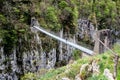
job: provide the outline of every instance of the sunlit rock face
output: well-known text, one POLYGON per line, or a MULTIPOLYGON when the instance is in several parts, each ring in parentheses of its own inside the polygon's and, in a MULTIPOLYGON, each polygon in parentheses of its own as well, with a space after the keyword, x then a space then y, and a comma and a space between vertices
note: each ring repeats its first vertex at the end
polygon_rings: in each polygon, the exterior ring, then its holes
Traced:
POLYGON ((88 20, 86 19, 79 19, 78 22, 78 30, 76 34, 77 36, 78 41, 82 41, 86 43, 88 47, 88 43, 89 45, 93 45, 89 47, 94 50, 95 53, 102 53, 108 50, 106 48, 105 46, 110 47, 108 48, 112 48, 112 46, 115 42, 115 38, 113 38, 116 33, 116 32, 113 31, 109 29, 104 29, 98 30, 94 28, 96 27, 92 24, 93 23, 88 20), (100 42, 101 40, 103 43, 103 44, 100 42))
MULTIPOLYGON (((16 53, 15 48, 12 50, 13 54, 8 55, 4 54, 4 46, 2 45, 0 45, 0 80, 13 80, 18 79, 16 73, 21 71, 18 70, 18 68, 16 64, 16 53)), ((0 44, 2 44, 2 40, 1 38, 0 44)))
MULTIPOLYGON (((56 61, 56 50, 55 48, 50 50, 50 52, 47 52, 49 53, 43 51, 42 46, 41 40, 39 36, 39 33, 35 30, 31 28, 32 39, 28 39, 26 38, 28 37, 24 36, 25 38, 23 39, 19 38, 18 43, 18 45, 14 46, 10 54, 5 53, 4 49, 4 45, 0 45, 0 80, 18 80, 20 77, 22 75, 29 72, 36 72, 40 69, 44 68, 49 69, 54 68, 56 61), (47 57, 46 54, 49 54, 47 57), (28 43, 25 42, 27 41, 28 43)), ((0 42, 1 44, 2 42, 2 38, 0 42)))
MULTIPOLYGON (((39 70, 44 68, 45 69, 51 69, 55 67, 56 65, 56 63, 60 62, 59 66, 62 66, 61 61, 65 61, 66 65, 71 56, 73 48, 65 44, 64 45, 62 44, 61 47, 55 47, 51 48, 47 51, 44 50, 46 50, 43 46, 44 41, 41 41, 40 33, 41 35, 41 33, 37 31, 37 30, 32 27, 30 27, 30 34, 29 34, 31 37, 29 40, 28 36, 24 35, 24 38, 21 38, 21 36, 18 40, 17 45, 15 45, 12 49, 11 53, 9 54, 5 53, 4 49, 4 45, 0 45, 0 79, 3 80, 16 80, 20 79, 20 76, 24 75, 26 73, 31 72, 35 72, 39 71, 39 70), (60 53, 60 48, 62 51, 61 55, 60 53), (64 50, 66 51, 63 51, 64 50), (61 57, 63 58, 60 58, 61 57)), ((57 44, 58 46, 62 43, 59 42, 56 42, 59 44, 57 44)), ((68 38, 72 41, 75 41, 71 38, 68 38)), ((0 44, 2 43, 2 39, 0 39, 0 44)), ((62 33, 62 36, 64 36, 64 33, 62 33)), ((50 42, 46 42, 49 43, 46 45, 49 45, 50 42)))
POLYGON ((60 80, 71 80, 68 78, 63 78, 60 80))
POLYGON ((113 77, 113 75, 110 71, 110 70, 106 68, 105 70, 104 68, 104 72, 103 75, 109 80, 115 80, 113 77))
POLYGON ((77 35, 79 39, 83 39, 87 40, 94 41, 93 37, 94 38, 95 31, 94 26, 89 20, 81 19, 79 19, 78 22, 78 30, 77 35))
MULTIPOLYGON (((68 45, 61 42, 59 42, 59 61, 65 61, 67 64, 70 59, 72 55, 73 50, 75 50, 75 48, 73 48, 73 47, 68 45)), ((59 36, 64 39, 66 39, 67 42, 67 40, 73 43, 76 43, 76 39, 75 34, 73 36, 69 36, 71 35, 65 32, 64 33, 62 28, 60 31, 60 35, 59 36)))
MULTIPOLYGON (((20 76, 24 75, 26 73, 31 72, 35 72, 39 71, 39 70, 44 68, 45 69, 50 69, 55 67, 57 61, 58 62, 60 61, 56 59, 59 59, 59 51, 56 51, 57 47, 51 48, 50 49, 50 50, 46 52, 42 45, 43 45, 43 42, 41 41, 41 37, 39 36, 40 32, 39 32, 35 29, 31 27, 30 28, 30 33, 31 39, 29 39, 25 34, 24 37, 25 38, 21 38, 21 36, 18 40, 17 45, 15 45, 12 49, 11 53, 10 54, 4 53, 6 52, 4 48, 4 45, 2 45, 2 39, 0 39, 0 80, 16 80, 20 79, 20 76)), ((71 56, 71 52, 70 49, 72 48, 67 45, 67 51, 62 54, 61 56, 63 57, 62 60, 68 61, 70 56, 71 56)), ((48 43, 50 43, 49 41, 48 43)), ((61 63, 60 65, 62 65, 61 63)), ((59 46, 59 43, 58 44, 59 46)))
MULTIPOLYGON (((55 41, 57 46, 52 47, 50 47, 49 48, 49 44, 51 43, 52 45, 53 46, 52 42, 51 42, 48 41, 50 40, 46 40, 47 42, 47 44, 45 44, 43 43, 46 41, 42 40, 41 34, 44 36, 48 36, 39 32, 34 28, 33 27, 29 27, 29 37, 31 38, 28 38, 28 35, 24 35, 23 37, 19 37, 18 40, 17 44, 14 46, 13 47, 11 52, 9 53, 11 54, 7 54, 4 48, 4 45, 2 45, 3 40, 1 38, 0 41, 0 79, 2 80, 6 79, 7 80, 17 80, 23 75, 26 73, 31 72, 35 72, 39 71, 39 70, 44 68, 45 69, 49 69, 62 66, 67 64, 71 58, 72 57, 72 53, 76 49, 68 45, 61 43, 63 42, 55 41), (46 47, 42 47, 45 46, 46 45, 46 47)), ((84 20, 80 19, 79 21, 78 19, 78 28, 76 32, 76 33, 71 35, 67 33, 62 29, 58 32, 60 37, 64 39, 68 40, 74 43, 77 43, 77 40, 80 39, 84 41, 84 38, 87 42, 89 40, 92 42, 94 42, 94 37, 95 31, 94 27, 91 22, 87 21, 89 20, 84 20), (77 33, 77 38, 76 36, 77 33)), ((39 26, 38 22, 33 22, 38 26, 39 26)), ((47 37, 48 39, 51 37, 47 37)))
POLYGON ((99 75, 100 73, 99 65, 98 64, 98 60, 92 60, 91 63, 89 63, 83 64, 80 68, 80 70, 79 75, 78 73, 75 77, 75 80, 85 80, 89 77, 86 75, 99 75))

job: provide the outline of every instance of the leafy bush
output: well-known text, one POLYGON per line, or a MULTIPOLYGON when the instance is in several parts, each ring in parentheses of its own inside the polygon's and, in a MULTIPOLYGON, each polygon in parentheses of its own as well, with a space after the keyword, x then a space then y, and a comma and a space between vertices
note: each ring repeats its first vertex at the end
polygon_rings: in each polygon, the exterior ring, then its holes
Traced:
POLYGON ((4 15, 0 14, 0 26, 2 22, 4 25, 6 22, 6 17, 4 15))
POLYGON ((8 30, 10 31, 5 30, 4 33, 3 40, 4 50, 6 54, 12 53, 11 52, 16 44, 17 40, 18 42, 17 34, 16 30, 8 30))
POLYGON ((22 80, 36 80, 36 75, 32 73, 27 73, 29 74, 25 74, 21 79, 22 80))
POLYGON ((68 76, 66 77, 73 78, 76 76, 76 71, 72 70, 70 70, 66 75, 68 76))
POLYGON ((63 9, 68 6, 68 3, 65 1, 61 1, 58 5, 60 9, 63 9))
POLYGON ((72 54, 72 57, 76 60, 80 59, 81 56, 82 58, 82 54, 80 50, 74 50, 72 54))
POLYGON ((57 11, 55 8, 56 7, 50 6, 52 7, 48 7, 46 10, 45 15, 45 19, 49 28, 54 30, 55 31, 59 30, 61 27, 58 20, 58 18, 57 14, 58 16, 57 11))

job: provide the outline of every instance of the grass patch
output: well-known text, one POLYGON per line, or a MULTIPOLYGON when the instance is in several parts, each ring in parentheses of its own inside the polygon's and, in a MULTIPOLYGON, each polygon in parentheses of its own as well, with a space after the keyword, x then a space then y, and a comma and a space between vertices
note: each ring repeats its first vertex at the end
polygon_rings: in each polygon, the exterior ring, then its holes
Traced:
MULTIPOLYGON (((88 77, 87 80, 107 80, 103 74, 105 68, 108 68, 112 74, 113 72, 114 65, 113 60, 113 56, 109 51, 103 54, 98 55, 90 57, 86 57, 81 59, 79 59, 72 64, 68 64, 68 65, 57 69, 53 69, 47 72, 46 74, 41 76, 42 77, 35 79, 38 80, 61 80, 61 78, 66 77, 71 78, 69 79, 74 80, 76 75, 80 72, 80 67, 84 64, 89 63, 93 60, 99 61, 98 62, 99 67, 100 65, 100 74, 98 76, 94 75, 88 77)), ((120 46, 120 45, 116 45, 115 45, 113 49, 115 51, 119 54, 120 54, 119 46, 120 46)), ((119 61, 118 67, 118 71, 117 80, 120 80, 120 63, 119 61)))

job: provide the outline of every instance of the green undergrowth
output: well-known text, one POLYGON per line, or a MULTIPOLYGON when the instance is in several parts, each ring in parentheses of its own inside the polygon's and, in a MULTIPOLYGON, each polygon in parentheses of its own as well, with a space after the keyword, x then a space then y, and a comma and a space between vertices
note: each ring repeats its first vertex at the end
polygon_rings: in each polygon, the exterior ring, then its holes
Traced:
MULTIPOLYGON (((113 71, 113 68, 114 68, 114 63, 113 63, 113 55, 111 54, 111 52, 108 51, 108 52, 104 53, 104 54, 96 55, 96 56, 92 56, 92 57, 86 57, 81 59, 79 59, 72 64, 68 64, 68 65, 62 67, 57 69, 54 69, 47 71, 47 73, 45 73, 44 75, 40 75, 38 72, 37 74, 33 74, 31 73, 29 76, 27 73, 24 77, 22 77, 22 80, 28 80, 31 79, 31 78, 29 78, 30 76, 32 74, 32 78, 33 78, 33 75, 34 75, 34 78, 35 80, 61 80, 63 77, 67 77, 70 78, 70 80, 75 80, 75 76, 80 72, 80 68, 83 64, 90 63, 92 60, 95 60, 98 61, 98 65, 100 66, 100 72, 98 76, 95 75, 91 75, 87 78, 87 80, 107 80, 106 77, 103 75, 104 69, 106 69, 106 68, 109 69, 112 74, 114 71, 113 71)), ((118 65, 118 75, 117 75, 117 80, 120 80, 120 61, 118 65)), ((114 49, 116 51, 116 53, 120 54, 120 50, 119 50, 120 45, 116 45, 114 48, 114 49)))
MULTIPOLYGON (((103 73, 104 69, 107 68, 111 70, 112 71, 113 71, 113 67, 111 66, 113 66, 113 62, 111 58, 110 54, 106 53, 106 54, 99 55, 92 57, 87 57, 84 59, 80 59, 75 62, 75 63, 67 65, 68 66, 65 66, 62 68, 54 70, 52 70, 47 73, 43 76, 39 77, 41 78, 37 80, 61 80, 61 78, 66 77, 71 78, 69 79, 74 80, 76 75, 79 73, 80 67, 84 64, 88 63, 92 60, 98 60, 99 58, 100 62, 99 60, 98 63, 100 66, 100 72, 103 73)), ((102 75, 101 73, 99 77, 97 75, 96 77, 92 76, 88 79, 93 80, 97 80, 93 78, 100 78, 102 79, 99 80, 104 80, 102 78, 100 77, 105 77, 103 76, 102 75)))

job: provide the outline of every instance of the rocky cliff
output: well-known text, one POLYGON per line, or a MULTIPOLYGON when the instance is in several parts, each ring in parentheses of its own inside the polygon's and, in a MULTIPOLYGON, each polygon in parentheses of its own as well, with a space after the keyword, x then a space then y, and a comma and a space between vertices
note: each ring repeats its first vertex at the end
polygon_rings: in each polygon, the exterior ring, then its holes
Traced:
MULTIPOLYGON (((111 35, 115 38, 119 38, 119 10, 119 0, 114 1, 110 0, 106 3, 105 0, 97 1, 92 1, 84 0, 86 1, 81 0, 77 1, 71 0, 39 0, 0 0, 0 79, 14 80, 18 80, 20 77, 26 73, 31 72, 36 72, 40 69, 44 68, 48 69, 62 66, 68 64, 70 59, 76 58, 76 56, 81 56, 81 52, 76 50, 72 47, 55 40, 40 32, 39 32, 31 27, 34 25, 39 25, 51 32, 53 32, 58 36, 75 43, 81 44, 92 49, 93 49, 95 41, 94 40, 94 34, 97 29, 99 30, 104 29, 108 29, 112 30, 113 34, 111 35), (36 21, 31 21, 32 17, 36 19, 36 21), (76 53, 79 53, 79 55, 76 55, 76 53), (102 10, 105 9, 105 11, 102 10), (98 6, 96 7, 93 6, 98 6), (98 7, 100 6, 101 8, 98 7)), ((102 41, 104 41, 104 37, 103 35, 102 41)))

